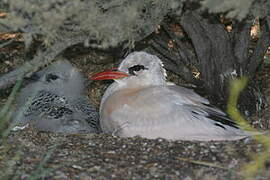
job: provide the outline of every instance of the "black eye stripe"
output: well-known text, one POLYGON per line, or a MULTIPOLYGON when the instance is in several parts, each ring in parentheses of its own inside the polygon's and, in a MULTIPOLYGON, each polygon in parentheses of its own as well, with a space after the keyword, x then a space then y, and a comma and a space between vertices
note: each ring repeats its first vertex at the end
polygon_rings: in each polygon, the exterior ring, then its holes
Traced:
POLYGON ((58 76, 50 73, 51 74, 47 74, 46 77, 46 81, 50 82, 59 78, 58 76))
POLYGON ((129 68, 128 67, 129 74, 134 75, 135 75, 135 71, 138 71, 147 69, 149 68, 147 68, 142 65, 135 65, 133 66, 129 68))

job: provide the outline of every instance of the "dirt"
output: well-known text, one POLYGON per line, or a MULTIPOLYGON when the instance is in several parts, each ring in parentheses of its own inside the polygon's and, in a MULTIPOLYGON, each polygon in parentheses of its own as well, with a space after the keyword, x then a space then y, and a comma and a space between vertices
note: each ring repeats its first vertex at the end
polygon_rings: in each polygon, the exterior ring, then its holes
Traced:
MULTIPOLYGON (((0 149, 0 177, 7 179, 55 179, 59 180, 72 179, 86 180, 95 179, 181 179, 185 180, 198 179, 205 180, 226 179, 242 179, 243 177, 240 172, 246 164, 252 161, 251 155, 263 153, 264 148, 261 144, 250 138, 244 140, 228 142, 203 142, 171 141, 160 139, 151 140, 138 137, 130 138, 120 138, 105 134, 67 135, 38 132, 35 129, 27 128, 21 131, 11 132, 7 138, 6 142, 2 138, 0 149)), ((110 55, 92 50, 84 55, 76 55, 72 54, 78 52, 78 47, 74 47, 69 53, 70 60, 87 76, 96 72, 116 66, 118 59, 112 58, 110 55)), ((15 48, 7 49, 2 48, 0 52, 0 72, 3 74, 20 65, 24 56, 23 51, 15 48)), ((106 88, 111 82, 90 82, 88 88, 88 94, 90 98, 94 100, 95 106, 98 107, 103 93, 106 88)), ((266 109, 248 120, 254 124, 259 124, 259 128, 264 129, 270 129, 269 112, 269 105, 266 109)), ((260 77, 264 84, 264 91, 269 103, 270 101, 269 72, 270 66, 266 65, 260 72, 260 77)), ((270 160, 265 163, 254 179, 266 180, 270 178, 270 160)), ((7 98, 10 90, 1 91, 0 98, 0 105, 3 105, 7 98)), ((171 75, 171 79, 179 80, 176 75, 171 75)))
MULTIPOLYGON (((48 133, 41 133, 31 129, 26 130, 12 133, 9 137, 9 141, 10 149, 8 153, 9 157, 5 157, 5 162, 13 165, 11 173, 21 179, 27 179, 30 177, 38 175, 49 179, 147 179, 222 179, 240 179, 240 175, 238 171, 243 165, 250 161, 250 153, 259 153, 264 150, 261 145, 250 139, 234 142, 200 142, 168 141, 163 139, 149 140, 138 137, 132 138, 121 138, 103 134, 95 135, 59 135, 48 133), (50 154, 43 166, 39 167, 41 162, 45 159, 50 154), (11 158, 19 152, 19 156, 16 160, 11 158)), ((270 176, 268 168, 260 174, 258 179, 266 179, 270 176)))

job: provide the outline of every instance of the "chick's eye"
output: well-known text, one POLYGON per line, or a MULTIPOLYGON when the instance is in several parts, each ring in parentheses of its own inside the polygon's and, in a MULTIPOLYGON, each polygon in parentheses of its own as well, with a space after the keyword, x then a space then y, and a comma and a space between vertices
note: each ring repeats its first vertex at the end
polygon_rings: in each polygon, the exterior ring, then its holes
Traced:
POLYGON ((133 66, 129 68, 128 67, 129 74, 133 75, 137 75, 136 74, 135 72, 139 72, 138 71, 147 69, 149 69, 145 67, 142 65, 136 65, 134 66, 133 66))
POLYGON ((57 75, 53 74, 49 73, 51 74, 47 74, 46 77, 46 81, 49 82, 53 81, 59 78, 57 75))

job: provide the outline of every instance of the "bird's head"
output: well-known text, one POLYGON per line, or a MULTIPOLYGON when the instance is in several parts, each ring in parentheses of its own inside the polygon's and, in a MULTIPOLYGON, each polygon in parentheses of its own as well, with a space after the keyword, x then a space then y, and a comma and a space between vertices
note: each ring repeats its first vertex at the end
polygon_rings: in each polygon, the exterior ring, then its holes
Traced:
POLYGON ((106 71, 99 73, 96 74, 91 77, 92 80, 98 80, 113 79, 117 82, 121 84, 128 84, 129 86, 136 85, 146 86, 151 85, 161 85, 165 84, 166 80, 166 70, 164 69, 162 61, 156 56, 155 55, 151 55, 145 52, 134 52, 130 54, 121 62, 121 63, 117 69, 118 70, 112 70, 106 71))
POLYGON ((46 68, 40 71, 35 74, 35 78, 37 82, 36 85, 38 89, 42 89, 52 91, 56 91, 65 93, 66 95, 71 94, 75 94, 83 91, 84 87, 84 82, 85 80, 82 75, 77 68, 74 67, 71 63, 66 60, 59 60, 54 63, 46 68))

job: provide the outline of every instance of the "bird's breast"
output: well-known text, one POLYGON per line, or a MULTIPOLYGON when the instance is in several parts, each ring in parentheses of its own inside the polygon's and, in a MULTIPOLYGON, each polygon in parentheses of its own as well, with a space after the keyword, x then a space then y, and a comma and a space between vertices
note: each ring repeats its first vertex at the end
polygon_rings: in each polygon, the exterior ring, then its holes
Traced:
POLYGON ((104 103, 101 111, 102 115, 102 117, 107 118, 105 117, 110 117, 110 116, 114 111, 123 107, 124 106, 132 106, 138 96, 138 93, 143 89, 141 88, 131 88, 133 89, 128 89, 120 90, 115 92, 106 99, 104 103))

